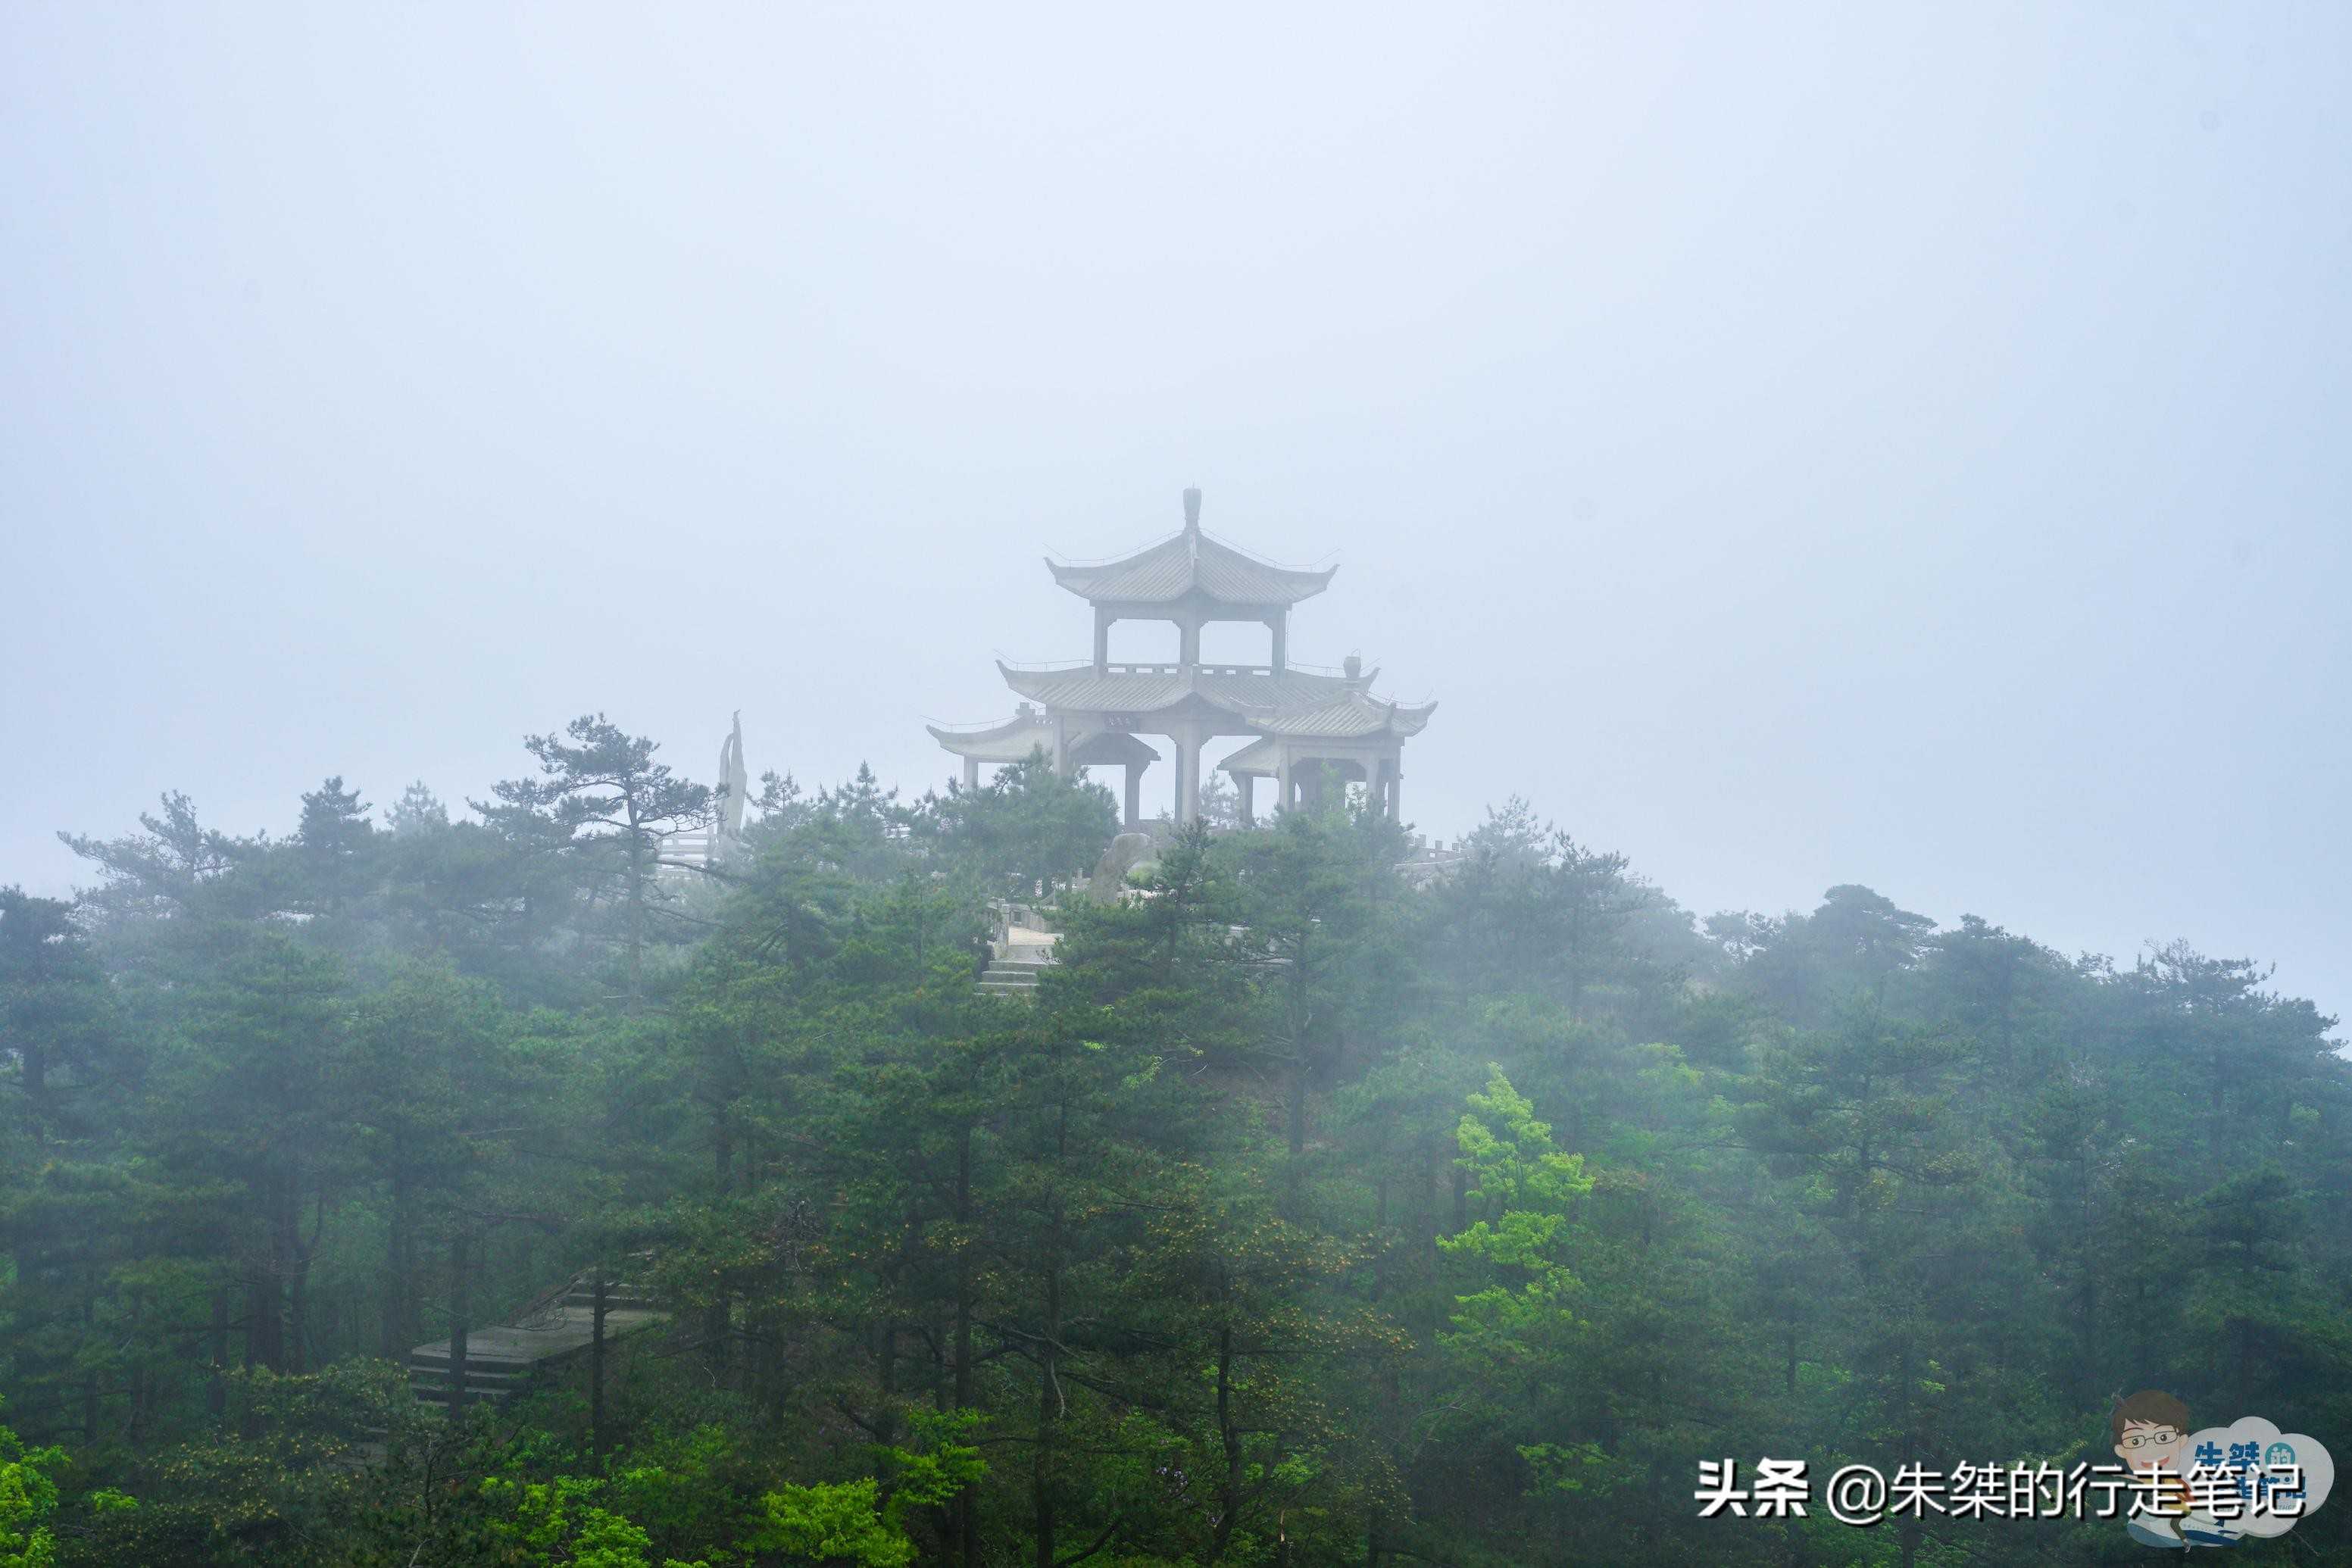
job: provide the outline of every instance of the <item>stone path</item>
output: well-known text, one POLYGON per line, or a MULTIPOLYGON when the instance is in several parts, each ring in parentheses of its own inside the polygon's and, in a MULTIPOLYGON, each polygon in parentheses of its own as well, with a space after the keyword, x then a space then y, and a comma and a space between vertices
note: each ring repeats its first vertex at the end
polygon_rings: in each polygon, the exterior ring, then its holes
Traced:
POLYGON ((984 994, 1027 996, 1035 990, 1039 973, 1055 962, 1054 949, 1057 939, 1055 933, 1019 925, 1008 925, 1004 938, 990 965, 979 981, 979 990, 984 994))
MULTIPOLYGON (((509 1323, 470 1328, 467 1339, 465 1382, 467 1400, 502 1402, 520 1391, 532 1376, 585 1352, 593 1338, 593 1275, 584 1273, 509 1323)), ((451 1399, 452 1342, 446 1340, 413 1349, 409 1363, 411 1385, 419 1402, 446 1406, 451 1399)), ((607 1282, 606 1342, 667 1320, 667 1314, 626 1283, 607 1282)))

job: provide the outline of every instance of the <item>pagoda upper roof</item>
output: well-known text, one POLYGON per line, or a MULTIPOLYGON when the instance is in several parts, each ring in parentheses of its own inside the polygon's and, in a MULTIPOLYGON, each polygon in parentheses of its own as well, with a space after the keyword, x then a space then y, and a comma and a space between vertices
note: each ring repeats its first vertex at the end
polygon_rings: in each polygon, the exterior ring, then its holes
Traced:
POLYGON ((1092 602, 1148 605, 1171 604, 1194 595, 1228 605, 1286 607, 1325 590, 1337 569, 1306 570, 1271 563, 1204 533, 1198 525, 1199 490, 1185 491, 1186 523, 1179 532, 1120 559, 1090 564, 1045 562, 1059 585, 1092 602))

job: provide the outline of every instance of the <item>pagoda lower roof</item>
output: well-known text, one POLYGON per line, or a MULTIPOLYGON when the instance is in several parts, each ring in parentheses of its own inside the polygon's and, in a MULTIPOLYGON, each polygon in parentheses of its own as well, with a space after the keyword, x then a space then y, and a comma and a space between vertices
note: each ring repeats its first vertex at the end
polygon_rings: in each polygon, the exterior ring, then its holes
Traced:
POLYGON ((1236 751, 1218 764, 1220 770, 1233 774, 1272 777, 1278 775, 1280 762, 1280 743, 1271 739, 1260 739, 1236 751))
POLYGON ((1402 739, 1421 732, 1436 704, 1407 706, 1373 697, 1368 689, 1376 671, 1354 678, 1226 666, 1114 666, 1100 675, 1091 664, 1045 670, 1020 669, 999 662, 1006 680, 1021 696, 1061 712, 1136 715, 1169 710, 1196 700, 1241 721, 1257 734, 1302 740, 1402 739))
POLYGON ((1045 562, 1059 585, 1093 602, 1134 605, 1171 604, 1194 595, 1225 605, 1271 608, 1289 605, 1325 591, 1337 567, 1313 571, 1275 565, 1189 527, 1124 558, 1100 563, 1067 564, 1045 562))
POLYGON ((1270 736, 1297 740, 1362 740, 1375 737, 1402 739, 1420 733, 1437 706, 1433 701, 1412 707, 1374 697, 1360 687, 1353 688, 1328 700, 1260 717, 1256 726, 1270 736))
POLYGON ((1175 708, 1195 699, 1239 717, 1255 720, 1260 715, 1319 706, 1347 693, 1353 684, 1348 679, 1286 669, 1278 675, 1265 668, 1206 665, 1187 668, 1174 665, 1111 666, 1102 674, 1090 663, 1057 668, 1023 669, 1000 662, 1000 669, 1011 689, 1025 699, 1066 712, 1147 713, 1175 708))
MULTIPOLYGON (((1019 763, 1039 751, 1051 757, 1055 742, 1050 718, 1032 712, 984 729, 958 730, 937 725, 926 726, 934 738, 950 752, 988 764, 1019 763)), ((1070 759, 1076 765, 1148 764, 1159 760, 1160 753, 1149 744, 1123 731, 1098 730, 1069 736, 1070 759)))

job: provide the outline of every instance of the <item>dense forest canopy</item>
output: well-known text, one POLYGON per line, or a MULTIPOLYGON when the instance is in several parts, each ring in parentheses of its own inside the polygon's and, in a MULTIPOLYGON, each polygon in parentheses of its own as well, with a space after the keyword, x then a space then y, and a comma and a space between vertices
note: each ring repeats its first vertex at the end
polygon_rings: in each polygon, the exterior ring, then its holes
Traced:
MULTIPOLYGON (((599 715, 543 737, 467 816, 415 784, 382 811, 328 777, 284 837, 225 836, 177 794, 121 837, 71 838, 93 885, 71 903, 0 890, 0 1564, 867 1565, 2088 1563, 2136 1555, 2115 1521, 1698 1518, 1699 1463, 1800 1456, 1811 1466, 2105 1461, 2116 1396, 2158 1386, 2218 1423, 2252 1413, 2352 1447, 2352 1081, 2315 1008, 2270 991, 2263 965, 2168 944, 2122 962, 2063 954, 1971 914, 1946 926, 1864 886, 1833 885, 1810 913, 1690 915, 1629 866, 1508 800, 1432 876, 1395 823, 1344 805, 1259 826, 1168 831, 1119 897, 1079 891, 1116 830, 1109 792, 1033 762, 910 803, 860 775, 814 794, 771 774, 736 858, 709 866, 677 844, 709 824, 713 795, 599 715), (414 1350, 527 1315, 583 1277, 661 1306, 660 1319, 501 1400, 449 1411, 412 1391, 414 1350), (995 902, 1046 908, 1060 946, 1028 998, 977 989, 995 902)), ((2352 1550, 2342 1505, 2249 1555, 2341 1562, 2352 1550)))

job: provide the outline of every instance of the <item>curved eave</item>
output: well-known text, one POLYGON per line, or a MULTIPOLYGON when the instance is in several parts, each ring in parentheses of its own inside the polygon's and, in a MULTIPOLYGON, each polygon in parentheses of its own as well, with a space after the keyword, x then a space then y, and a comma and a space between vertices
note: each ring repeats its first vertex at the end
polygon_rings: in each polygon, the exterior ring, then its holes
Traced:
POLYGON ((972 762, 993 766, 1008 766, 1024 762, 1041 752, 1051 755, 1050 742, 1033 742, 1024 745, 962 746, 942 742, 944 748, 952 754, 972 762))
MULTIPOLYGON (((958 731, 927 724, 928 731, 950 753, 984 763, 1008 765, 1024 761, 1035 752, 1052 753, 1053 739, 1050 726, 1017 720, 987 730, 958 731)), ((1098 731, 1071 739, 1070 760, 1077 765, 1149 764, 1160 759, 1158 751, 1133 736, 1120 732, 1098 731)))
POLYGON ((953 730, 935 724, 927 724, 926 729, 944 748, 958 754, 973 754, 973 749, 993 743, 1008 742, 1017 735, 1037 728, 1034 721, 1016 719, 990 728, 968 730, 953 730))
POLYGON ((943 749, 958 757, 992 765, 1008 765, 1024 761, 1037 752, 1052 752, 1052 731, 1041 726, 1015 722, 987 731, 957 732, 936 726, 926 726, 943 749))
POLYGON ((1277 566, 1212 540, 1189 542, 1181 532, 1118 561, 1097 565, 1067 565, 1045 558, 1056 584, 1093 603, 1134 605, 1168 605, 1196 595, 1229 608, 1260 610, 1285 608, 1326 591, 1339 567, 1306 570, 1277 566))
POLYGON ((1376 701, 1359 693, 1340 701, 1264 715, 1256 719, 1257 728, 1269 736, 1309 744, 1319 742, 1360 742, 1380 738, 1402 740, 1419 734, 1436 708, 1434 701, 1412 708, 1376 701))
POLYGON ((1391 728, 1401 736, 1416 735, 1424 728, 1438 706, 1435 700, 1411 708, 1397 706, 1392 709, 1391 728))
POLYGON ((1171 606, 1194 595, 1224 607, 1259 611, 1286 609, 1323 593, 1339 569, 1336 565, 1315 574, 1298 574, 1306 580, 1282 584, 1277 591, 1268 591, 1266 587, 1223 589, 1193 578, 1168 586, 1124 589, 1113 579, 1107 586, 1098 569, 1060 567, 1048 560, 1057 585, 1093 604, 1146 606, 1171 606))

